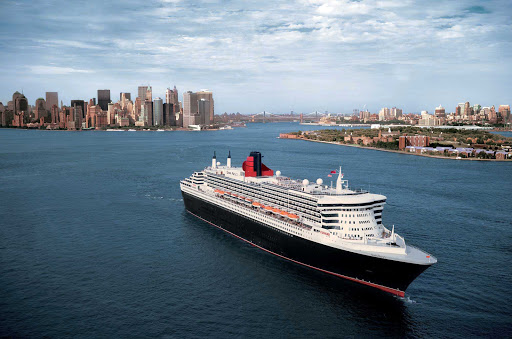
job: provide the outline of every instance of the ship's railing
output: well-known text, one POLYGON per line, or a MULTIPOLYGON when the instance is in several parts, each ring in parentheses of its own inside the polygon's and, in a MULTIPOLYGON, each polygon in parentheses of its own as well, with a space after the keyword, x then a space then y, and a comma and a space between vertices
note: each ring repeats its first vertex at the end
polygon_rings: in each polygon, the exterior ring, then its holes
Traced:
POLYGON ((274 220, 279 222, 287 226, 293 226, 305 229, 306 230, 311 230, 311 226, 306 225, 299 221, 295 221, 281 217, 270 212, 263 211, 258 208, 251 205, 247 205, 247 203, 237 201, 236 198, 232 199, 226 199, 223 195, 215 194, 215 196, 223 200, 225 200, 252 211, 257 213, 267 218, 270 218, 270 220, 274 220))

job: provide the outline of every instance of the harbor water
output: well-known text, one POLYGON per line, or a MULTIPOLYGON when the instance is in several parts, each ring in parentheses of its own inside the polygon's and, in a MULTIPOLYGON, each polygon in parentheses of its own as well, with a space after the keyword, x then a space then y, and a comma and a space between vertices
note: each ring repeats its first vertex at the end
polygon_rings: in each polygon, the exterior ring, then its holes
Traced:
POLYGON ((90 131, 74 132, 0 129, 0 335, 22 337, 256 337, 359 337, 392 336, 427 337, 509 336, 512 332, 512 270, 511 163, 446 160, 295 140, 277 139, 279 133, 322 128, 291 123, 272 123, 219 131, 175 132, 118 132, 90 131), (251 151, 261 151, 267 166, 293 178, 314 180, 321 178, 330 185, 329 173, 340 166, 351 186, 388 196, 383 215, 384 224, 404 237, 407 242, 433 254, 439 261, 411 283, 403 299, 285 261, 249 245, 186 213, 179 188, 179 180, 209 165, 214 151, 223 164, 230 149, 234 165, 239 165, 251 151))

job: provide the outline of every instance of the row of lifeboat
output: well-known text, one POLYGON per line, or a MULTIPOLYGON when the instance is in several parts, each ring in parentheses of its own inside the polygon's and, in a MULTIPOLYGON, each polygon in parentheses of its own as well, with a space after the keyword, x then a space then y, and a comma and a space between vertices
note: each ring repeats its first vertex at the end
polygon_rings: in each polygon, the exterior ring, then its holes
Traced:
POLYGON ((286 217, 293 220, 298 220, 299 218, 296 214, 290 213, 287 212, 274 207, 268 206, 266 206, 258 202, 253 201, 253 200, 234 193, 223 191, 215 188, 214 192, 218 194, 225 195, 240 199, 253 204, 251 205, 255 207, 269 212, 286 217))

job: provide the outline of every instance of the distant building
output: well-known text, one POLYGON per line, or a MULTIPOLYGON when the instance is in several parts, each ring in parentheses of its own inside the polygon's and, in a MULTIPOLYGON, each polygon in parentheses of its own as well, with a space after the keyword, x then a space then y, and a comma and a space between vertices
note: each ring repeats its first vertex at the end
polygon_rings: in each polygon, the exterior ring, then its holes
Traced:
POLYGON ((122 102, 124 100, 131 100, 131 93, 121 92, 120 93, 120 99, 118 99, 122 102))
POLYGON ((428 147, 430 144, 430 137, 421 135, 409 136, 404 135, 399 137, 399 148, 400 150, 404 150, 407 146, 428 147))
POLYGON ((145 100, 153 101, 152 100, 152 87, 150 86, 148 86, 146 92, 145 100))
POLYGON ((198 100, 198 112, 200 119, 200 124, 205 125, 209 125, 211 124, 210 117, 210 101, 203 98, 198 100))
POLYGON ((97 91, 98 97, 98 104, 101 108, 102 110, 107 111, 108 107, 108 103, 112 102, 111 101, 110 96, 110 90, 106 89, 104 90, 99 90, 97 91))
POLYGON ((164 125, 163 116, 163 100, 158 97, 154 99, 153 104, 153 125, 156 126, 162 126, 164 125))
POLYGON ((81 106, 76 103, 75 103, 73 107, 72 106, 73 114, 74 129, 79 130, 82 128, 83 114, 82 107, 84 106, 81 106))
POLYGON ((390 113, 391 117, 396 118, 398 118, 402 116, 402 111, 403 113, 402 109, 401 109, 394 107, 392 108, 390 113))
POLYGON ((153 103, 150 101, 146 99, 144 102, 144 119, 147 126, 153 126, 153 103))
POLYGON ((71 100, 71 107, 75 107, 75 105, 80 106, 82 111, 82 119, 85 118, 86 115, 85 104, 84 100, 71 100))
POLYGON ((107 107, 107 125, 111 125, 115 124, 115 120, 114 105, 112 102, 109 102, 107 107))
POLYGON ((59 107, 58 96, 58 92, 46 92, 46 109, 51 110, 51 109, 55 104, 58 108, 59 107))
POLYGON ((507 123, 510 122, 510 117, 511 113, 510 106, 508 105, 500 105, 498 109, 498 111, 503 122, 503 123, 507 123))
POLYGON ((197 105, 198 101, 197 94, 190 91, 188 91, 183 94, 183 127, 187 129, 189 125, 194 125, 199 124, 198 113, 198 107, 197 105))
POLYGON ((138 95, 137 97, 141 99, 142 102, 144 102, 146 98, 146 94, 148 87, 149 86, 138 86, 138 95))
POLYGON ((435 111, 434 116, 437 118, 442 118, 446 117, 446 115, 445 108, 440 105, 439 106, 435 108, 435 111))
POLYGON ((46 103, 44 98, 38 98, 35 102, 35 106, 33 110, 34 118, 36 120, 40 120, 41 117, 46 118, 47 116, 46 103))
POLYGON ((164 103, 163 106, 163 122, 165 126, 176 126, 176 121, 173 104, 169 103, 164 103))
POLYGON ((212 124, 214 120, 214 103, 213 94, 211 91, 207 90, 202 90, 196 93, 198 101, 199 100, 204 99, 205 101, 209 101, 209 119, 205 119, 206 122, 206 120, 211 121, 206 125, 212 124))
POLYGON ((383 121, 388 119, 390 114, 390 112, 389 108, 385 107, 380 110, 378 116, 379 121, 383 121))

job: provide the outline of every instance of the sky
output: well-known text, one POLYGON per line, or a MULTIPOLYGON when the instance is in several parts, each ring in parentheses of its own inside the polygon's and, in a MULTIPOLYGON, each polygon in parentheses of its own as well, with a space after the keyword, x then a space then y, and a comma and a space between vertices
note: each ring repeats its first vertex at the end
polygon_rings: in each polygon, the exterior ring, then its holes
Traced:
POLYGON ((353 109, 367 109, 374 113, 383 107, 400 107, 406 112, 432 111, 441 103, 450 113, 460 101, 485 106, 511 104, 512 48, 512 1, 366 0, 357 1, 333 0, 187 1, 183 0, 107 1, 88 0, 38 1, 0 0, 0 101, 7 104, 15 91, 23 91, 31 105, 47 91, 57 91, 66 106, 73 99, 96 98, 98 89, 111 89, 111 99, 117 102, 120 92, 131 92, 134 99, 139 85, 153 85, 153 96, 165 97, 165 88, 177 86, 181 100, 183 91, 213 90, 216 114, 236 112, 251 114, 264 111, 275 113, 326 111, 337 113, 352 113, 353 109))

